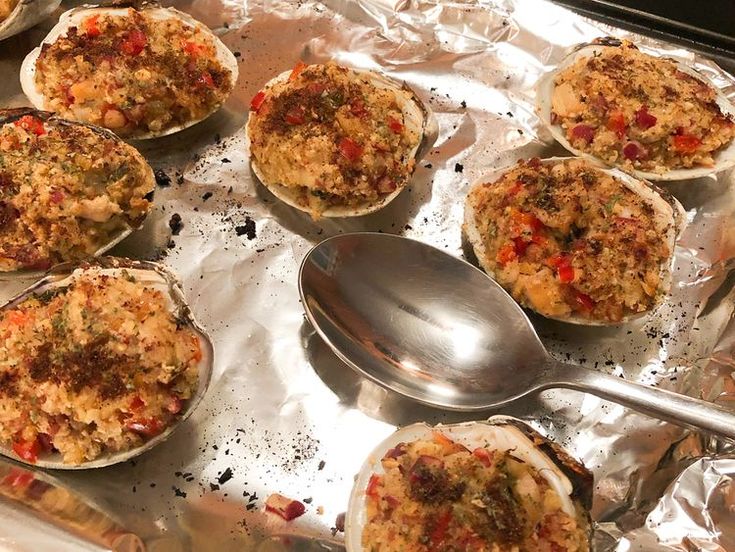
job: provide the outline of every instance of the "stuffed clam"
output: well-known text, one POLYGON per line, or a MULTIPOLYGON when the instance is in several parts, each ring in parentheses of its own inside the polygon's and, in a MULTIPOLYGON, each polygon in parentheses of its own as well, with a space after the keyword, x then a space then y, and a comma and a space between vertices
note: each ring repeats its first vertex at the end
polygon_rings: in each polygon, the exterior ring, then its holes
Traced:
POLYGON ((26 108, 0 111, 0 271, 43 269, 60 262, 80 260, 102 254, 120 241, 141 225, 151 207, 150 199, 155 183, 153 171, 140 153, 109 131, 89 125, 64 120, 50 113, 26 108))
POLYGON ((56 266, 49 275, 0 308, 0 436, 0 453, 23 462, 49 468, 70 469, 100 467, 127 460, 160 443, 194 410, 208 387, 213 361, 212 344, 193 318, 174 276, 159 265, 109 257, 77 266, 70 264, 56 266))
POLYGON ((502 286, 522 305, 550 318, 587 325, 616 324, 651 313, 669 292, 676 240, 684 225, 684 210, 675 198, 645 181, 581 158, 534 158, 493 172, 472 186, 465 202, 464 233, 481 267, 502 286))
POLYGON ((494 551, 499 550, 555 550, 561 552, 583 552, 591 550, 591 525, 589 512, 592 500, 592 474, 560 448, 519 420, 498 416, 486 422, 475 422, 433 427, 419 423, 398 430, 375 449, 361 469, 351 493, 345 528, 347 552, 374 551, 382 552, 448 550, 494 551))
POLYGON ((556 140, 576 155, 595 159, 650 180, 678 180, 700 177, 735 165, 735 106, 700 73, 680 62, 644 53, 630 42, 613 39, 601 39, 594 43, 580 46, 565 58, 555 70, 542 78, 537 88, 537 112, 556 140))
POLYGON ((48 16, 60 5, 61 0, 0 0, 0 40, 4 39, 19 33, 35 25, 48 16))
POLYGON ((237 60, 227 47, 205 26, 188 15, 172 8, 165 8, 152 4, 143 4, 138 7, 82 7, 65 12, 40 46, 27 55, 21 69, 21 83, 25 94, 35 107, 57 112, 60 116, 105 127, 126 138, 143 139, 168 135, 198 123, 219 109, 231 92, 238 77, 237 60))
POLYGON ((397 197, 410 180, 418 159, 434 131, 435 123, 423 104, 409 88, 375 72, 345 68, 330 62, 325 64, 306 65, 302 63, 273 79, 252 99, 247 134, 253 171, 263 184, 280 200, 315 217, 344 217, 364 215, 380 209, 397 197))

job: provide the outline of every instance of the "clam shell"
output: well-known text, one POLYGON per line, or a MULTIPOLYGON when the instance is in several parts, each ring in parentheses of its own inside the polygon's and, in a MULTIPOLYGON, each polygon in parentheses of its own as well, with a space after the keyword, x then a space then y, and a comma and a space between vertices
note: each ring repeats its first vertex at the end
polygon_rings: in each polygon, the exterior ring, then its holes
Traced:
MULTIPOLYGON (((438 126, 435 116, 406 83, 399 83, 377 72, 366 70, 349 69, 358 75, 369 75, 372 84, 379 88, 408 92, 409 98, 396 94, 407 126, 419 134, 420 140, 408 156, 417 161, 423 157, 435 140, 438 133, 438 126)), ((333 206, 321 212, 318 216, 333 218, 363 216, 379 210, 391 202, 401 193, 408 183, 374 202, 367 201, 356 206, 333 206)), ((301 211, 312 214, 310 210, 299 202, 301 190, 285 186, 275 182, 269 182, 263 175, 257 163, 251 155, 251 166, 253 171, 263 185, 281 201, 301 211)), ((266 91, 277 83, 287 81, 292 71, 288 70, 280 74, 266 83, 262 90, 266 91)), ((251 138, 250 117, 246 125, 246 148, 250 151, 251 138)))
MULTIPOLYGON (((671 289, 675 245, 679 236, 686 226, 686 212, 677 199, 668 192, 644 180, 635 177, 618 169, 608 168, 596 160, 585 157, 584 160, 597 169, 617 179, 625 186, 648 202, 653 208, 656 214, 657 225, 665 235, 671 252, 669 262, 661 267, 659 292, 654 306, 650 310, 625 317, 619 322, 596 321, 573 315, 568 318, 553 318, 560 321, 575 324, 591 326, 602 326, 615 325, 650 315, 660 304, 671 289)), ((470 202, 466 199, 464 217, 463 234, 471 246, 480 266, 489 275, 495 279, 495 275, 487 260, 488 256, 483 241, 475 224, 475 211, 470 202)), ((472 185, 470 191, 485 183, 493 182, 517 165, 513 164, 492 171, 472 185)), ((575 158, 554 157, 540 160, 542 164, 553 164, 575 158)))
POLYGON ((0 41, 19 33, 35 25, 52 13, 61 4, 61 0, 20 0, 8 17, 0 22, 0 41))
MULTIPOLYGON (((145 167, 146 179, 151 194, 155 188, 155 179, 153 171, 143 156, 134 148, 124 143, 119 137, 109 130, 89 124, 71 121, 58 117, 52 113, 28 108, 18 108, 14 109, 0 110, 0 126, 13 122, 26 115, 31 115, 42 120, 48 125, 63 127, 83 126, 90 129, 102 138, 121 143, 127 148, 130 154, 131 161, 141 165, 145 167)), ((145 215, 133 221, 132 225, 127 225, 108 242, 99 247, 94 253, 94 257, 101 256, 142 226, 146 217, 145 215)), ((16 272, 28 276, 34 274, 42 275, 44 271, 32 271, 20 270, 16 272)))
POLYGON ((170 310, 175 314, 176 318, 185 322, 199 337, 202 354, 202 358, 199 364, 199 375, 198 386, 192 398, 187 401, 178 419, 161 433, 145 442, 139 447, 126 451, 104 454, 94 460, 75 465, 64 463, 59 453, 47 454, 39 458, 35 464, 29 463, 17 457, 9 446, 0 442, 0 454, 19 462, 42 468, 66 470, 74 470, 105 467, 129 460, 151 449, 166 440, 194 411, 204 396, 209 385, 213 368, 214 352, 210 339, 195 319, 186 301, 178 279, 172 272, 162 265, 150 262, 111 257, 105 257, 80 264, 70 263, 63 263, 52 268, 45 277, 22 292, 1 307, 0 312, 13 308, 28 296, 41 294, 48 290, 66 287, 82 271, 92 268, 99 268, 102 274, 118 275, 125 270, 139 281, 162 291, 168 297, 170 310))
POLYGON ((575 460, 558 446, 541 435, 521 420, 505 416, 495 416, 486 421, 470 422, 433 426, 423 423, 412 424, 396 431, 376 447, 364 462, 354 484, 350 497, 345 524, 345 541, 347 552, 360 552, 364 550, 362 543, 362 530, 367 520, 365 492, 372 474, 384 472, 380 461, 386 452, 401 443, 406 443, 422 439, 430 439, 433 431, 438 430, 453 440, 472 450, 483 446, 500 451, 513 450, 514 456, 533 465, 559 494, 564 511, 578 519, 582 527, 588 527, 591 540, 591 523, 589 511, 592 504, 593 476, 582 464, 575 460))
MULTIPOLYGON (((41 109, 45 109, 45 99, 35 84, 36 62, 40 54, 43 44, 51 44, 58 38, 65 35, 68 29, 73 26, 77 26, 85 19, 93 13, 124 16, 130 7, 110 7, 86 5, 63 13, 58 22, 44 39, 41 45, 29 53, 22 63, 20 74, 20 80, 23 91, 34 107, 41 109)), ((216 49, 216 56, 219 62, 231 72, 231 80, 234 88, 239 73, 237 60, 233 54, 209 28, 189 15, 174 8, 166 8, 151 4, 144 4, 139 7, 135 6, 138 11, 146 11, 153 19, 162 20, 174 18, 179 20, 191 27, 197 28, 208 35, 213 39, 216 49)), ((195 125, 210 116, 222 106, 218 104, 203 118, 167 128, 157 132, 139 133, 125 137, 136 140, 151 139, 170 135, 195 125)))
MULTIPOLYGON (((604 38, 592 43, 579 45, 568 54, 554 70, 544 75, 537 84, 536 107, 537 114, 553 136, 563 147, 577 156, 605 163, 592 155, 576 148, 570 143, 560 125, 551 123, 552 96, 554 88, 554 81, 557 74, 574 63, 579 59, 589 57, 607 48, 620 46, 620 41, 613 38, 604 38)), ((716 164, 712 167, 700 167, 685 169, 673 169, 661 174, 657 173, 632 169, 627 171, 639 178, 657 181, 672 181, 699 178, 725 170, 735 165, 735 139, 726 147, 716 152, 713 156, 716 164)), ((677 60, 672 60, 682 72, 686 73, 701 81, 716 91, 716 102, 724 114, 735 116, 735 107, 717 88, 711 81, 691 67, 677 60)))

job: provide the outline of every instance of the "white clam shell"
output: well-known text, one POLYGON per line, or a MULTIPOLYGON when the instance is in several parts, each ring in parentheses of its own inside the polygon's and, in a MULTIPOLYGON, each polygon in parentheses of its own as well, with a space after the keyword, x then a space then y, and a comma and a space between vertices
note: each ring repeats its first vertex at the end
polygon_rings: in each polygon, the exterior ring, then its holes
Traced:
POLYGON ((178 418, 160 434, 146 441, 139 447, 126 451, 104 454, 94 460, 81 463, 77 465, 64 463, 59 453, 47 454, 39 458, 35 464, 26 462, 15 455, 10 446, 0 443, 0 454, 19 462, 42 468, 66 470, 74 470, 105 467, 129 460, 151 449, 166 440, 194 411, 204 396, 209 385, 213 368, 214 352, 210 339, 194 318, 186 302, 177 277, 161 264, 110 257, 104 257, 94 261, 80 264, 65 263, 52 268, 45 277, 16 296, 0 308, 0 312, 11 309, 30 295, 39 295, 50 289, 66 288, 81 272, 88 268, 100 268, 102 274, 119 275, 123 269, 146 285, 162 291, 167 298, 170 311, 196 333, 199 338, 202 354, 199 369, 198 387, 192 397, 184 403, 184 407, 178 418))
MULTIPOLYGON (((409 156, 417 161, 423 156, 434 141, 438 132, 438 124, 432 112, 424 105, 410 88, 374 71, 349 69, 354 73, 361 75, 369 75, 371 83, 377 87, 392 90, 401 90, 409 92, 408 98, 401 94, 396 95, 398 101, 402 110, 406 127, 416 132, 420 138, 418 144, 410 151, 409 156)), ((320 213, 319 216, 331 218, 363 216, 374 212, 384 207, 392 201, 401 193, 410 179, 404 185, 373 202, 368 201, 356 206, 332 206, 320 213)), ((263 175, 256 161, 251 154, 250 158, 252 170, 264 186, 279 199, 285 203, 299 210, 310 213, 309 209, 300 203, 301 190, 296 188, 288 187, 275 182, 269 182, 263 175)), ((276 84, 287 81, 292 71, 288 70, 280 74, 266 83, 262 90, 266 91, 276 84)), ((248 151, 250 151, 251 137, 250 117, 246 125, 246 138, 248 151)))
POLYGON ((8 17, 0 22, 0 41, 17 34, 37 24, 53 12, 61 4, 61 0, 20 0, 8 17))
MULTIPOLYGON (((16 120, 25 115, 31 115, 43 120, 46 125, 62 127, 85 126, 104 139, 115 141, 124 145, 130 156, 130 162, 143 166, 146 175, 145 179, 148 185, 149 194, 155 191, 155 179, 153 171, 143 156, 133 147, 124 143, 121 139, 110 130, 85 123, 67 120, 48 112, 27 108, 20 108, 9 110, 0 110, 0 126, 16 120)), ((126 225, 107 242, 103 244, 94 252, 93 257, 101 256, 125 239, 133 232, 143 226, 147 213, 130 225, 126 225)), ((34 274, 42 275, 43 271, 33 271, 19 270, 13 272, 26 277, 34 274)))
MULTIPOLYGON (((596 321, 573 315, 567 318, 553 318, 560 321, 575 324, 591 326, 615 325, 650 315, 661 303, 670 291, 672 283, 672 273, 676 241, 686 225, 686 213, 679 201, 670 194, 647 181, 635 177, 618 169, 608 168, 595 159, 584 158, 591 166, 615 178, 630 190, 642 198, 654 208, 656 225, 665 236, 670 252, 669 261, 661 266, 659 291, 656 302, 651 310, 625 317, 619 322, 596 321)), ((463 232, 472 248, 480 266, 488 275, 495 278, 483 241, 475 222, 475 212, 469 198, 465 202, 463 232)), ((514 168, 516 163, 489 172, 471 186, 470 191, 483 184, 496 181, 505 173, 514 168)), ((554 157, 540 160, 542 164, 552 164, 576 158, 554 157)), ((527 305, 521 305, 528 309, 527 305)))
POLYGON ((592 498, 592 476, 585 467, 550 445, 548 441, 521 420, 504 416, 494 416, 487 421, 431 426, 424 423, 416 423, 397 430, 375 448, 362 465, 351 492, 345 523, 345 543, 347 552, 363 552, 362 532, 367 520, 365 494, 371 475, 385 473, 380 462, 386 452, 402 443, 407 443, 422 439, 431 439, 433 431, 438 431, 471 450, 480 447, 485 447, 491 450, 506 451, 512 450, 514 456, 534 466, 558 494, 564 511, 574 517, 578 517, 580 509, 584 511, 584 525, 589 525, 589 509, 592 498), (538 442, 544 442, 543 449, 532 441, 531 436, 538 442), (568 473, 575 473, 573 482, 568 473))
MULTIPOLYGON (((39 109, 46 109, 45 99, 35 82, 36 62, 41 52, 42 44, 53 44, 59 37, 64 36, 70 27, 78 26, 88 17, 96 13, 114 16, 125 16, 130 8, 126 7, 115 8, 109 7, 85 6, 67 11, 62 14, 57 25, 53 27, 40 46, 36 48, 27 55, 22 64, 20 74, 20 80, 23 91, 33 106, 39 109)), ((234 88, 239 73, 237 60, 234 55, 210 29, 189 15, 173 8, 165 8, 151 5, 140 8, 139 11, 144 11, 153 18, 158 20, 177 19, 189 26, 197 28, 212 38, 216 48, 216 56, 218 61, 231 72, 231 81, 234 88)), ((195 125, 210 116, 222 106, 217 104, 205 117, 179 125, 166 128, 157 132, 138 133, 126 136, 126 139, 142 140, 156 138, 170 135, 195 125)))
MULTIPOLYGON (((564 58, 556 68, 542 77, 537 84, 536 105, 537 114, 553 136, 563 147, 577 156, 605 163, 591 154, 574 147, 566 137, 561 125, 551 123, 552 97, 555 85, 554 80, 559 73, 580 59, 590 57, 611 47, 616 47, 615 38, 602 43, 585 44, 576 48, 564 58)), ((659 173, 630 169, 623 169, 640 178, 657 181, 671 181, 691 179, 702 177, 725 170, 735 165, 735 139, 728 146, 716 152, 713 156, 715 163, 713 167, 702 167, 674 169, 664 173, 659 173)), ((696 70, 678 60, 673 60, 681 71, 690 75, 701 81, 716 91, 716 102, 724 114, 735 116, 735 107, 717 88, 714 84, 696 70)))

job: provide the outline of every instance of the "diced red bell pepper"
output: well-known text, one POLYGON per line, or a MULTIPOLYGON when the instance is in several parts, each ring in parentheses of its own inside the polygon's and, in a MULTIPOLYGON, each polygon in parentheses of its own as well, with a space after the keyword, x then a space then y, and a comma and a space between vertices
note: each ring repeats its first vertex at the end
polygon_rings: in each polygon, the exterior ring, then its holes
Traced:
POLYGON ((560 253, 551 256, 547 260, 547 264, 555 268, 557 272, 557 276, 562 283, 569 283, 574 281, 575 275, 574 269, 571 263, 571 259, 569 255, 565 253, 560 253))
POLYGON ((565 265, 557 268, 557 274, 560 282, 565 283, 570 283, 574 281, 575 277, 575 273, 573 267, 569 265, 565 265))
POLYGON ((129 405, 128 404, 128 409, 132 412, 136 412, 142 409, 145 405, 145 403, 139 395, 136 395, 131 401, 129 405))
POLYGON ((392 117, 388 117, 388 125, 391 131, 395 133, 396 134, 400 134, 403 130, 403 124, 399 121, 396 119, 392 117))
POLYGON ((303 62, 304 61, 299 60, 299 61, 294 67, 289 77, 289 81, 292 81, 296 79, 299 75, 308 65, 303 62))
POLYGON ((653 115, 649 113, 645 107, 643 107, 635 112, 636 124, 640 127, 644 129, 648 129, 654 126, 657 122, 657 118, 653 115))
POLYGON ((694 153, 701 144, 701 140, 696 136, 689 134, 681 134, 673 136, 673 145, 675 150, 680 153, 694 153))
POLYGON ((285 115, 285 120, 288 124, 293 125, 302 125, 305 121, 305 109, 301 106, 297 106, 290 109, 285 115))
POLYGON ((485 448, 476 448, 472 453, 484 466, 488 467, 492 464, 493 454, 485 448))
POLYGON ((539 168, 541 165, 541 161, 539 157, 536 157, 529 159, 526 164, 530 167, 533 168, 539 168))
POLYGON ((635 141, 627 142, 623 148, 623 156, 627 159, 633 161, 641 159, 646 157, 646 153, 645 149, 639 142, 635 141))
POLYGON ((250 109, 257 113, 265 101, 266 95, 264 91, 259 91, 252 99, 250 105, 250 109))
POLYGON ((446 534, 453 516, 451 510, 446 510, 438 516, 431 532, 430 539, 431 543, 435 546, 442 542, 446 536, 446 534))
POLYGON ((38 459, 38 456, 42 449, 41 442, 37 439, 30 441, 19 439, 13 441, 12 446, 13 450, 18 457, 30 463, 36 463, 38 459))
POLYGON ((571 130, 571 135, 572 139, 581 139, 588 143, 592 142, 594 140, 596 129, 589 125, 583 124, 579 124, 574 126, 571 130))
POLYGON ((99 36, 101 32, 98 26, 99 15, 94 15, 87 18, 83 21, 83 28, 86 35, 92 38, 99 36))
POLYGON ((140 29, 134 29, 128 33, 127 37, 120 43, 120 48, 123 53, 130 56, 137 56, 144 50, 147 43, 147 37, 140 29))
POLYGON ((147 437, 152 437, 161 433, 163 429, 163 424, 161 420, 153 417, 148 417, 150 418, 134 419, 130 420, 125 423, 125 427, 129 430, 147 437))
POLYGON ((322 82, 312 82, 307 87, 309 92, 314 95, 317 96, 321 95, 327 88, 327 84, 322 82))
POLYGON ((378 495, 377 490, 380 483, 380 476, 373 474, 370 478, 365 492, 368 497, 377 498, 378 495))
POLYGON ((207 71, 203 71, 197 78, 195 84, 201 88, 207 88, 211 89, 215 87, 215 84, 213 79, 211 73, 207 71))
POLYGON ((63 191, 59 190, 55 190, 50 193, 50 194, 49 198, 52 203, 58 204, 62 202, 64 198, 64 194, 63 191))
POLYGON ((594 309, 595 303, 590 296, 579 291, 575 290, 574 298, 575 302, 582 310, 587 311, 591 311, 594 309))
POLYGON ((525 241, 522 237, 518 237, 513 238, 515 250, 515 252, 518 258, 522 257, 525 253, 528 246, 530 242, 525 241))
POLYGON ((626 135, 627 126, 624 115, 621 111, 617 111, 610 114, 608 118, 606 126, 610 130, 614 131, 619 139, 621 139, 626 135))
POLYGON ((186 41, 184 44, 184 52, 193 57, 198 57, 202 54, 206 52, 207 48, 204 44, 196 42, 190 41, 186 41))
POLYGON ((341 155, 349 161, 353 162, 359 159, 362 155, 363 151, 363 147, 351 139, 347 137, 343 137, 338 144, 338 147, 341 155))
POLYGON ((38 136, 44 135, 46 132, 43 121, 31 115, 25 115, 19 119, 14 122, 15 126, 19 127, 38 136))
POLYGON ((515 244, 508 243, 502 246, 499 250, 496 256, 496 261, 502 265, 504 265, 508 263, 517 259, 517 255, 515 249, 515 244))
POLYGON ((352 101, 350 105, 350 111, 353 115, 357 117, 361 117, 367 113, 363 100, 358 98, 352 101))
POLYGON ((388 450, 385 454, 383 458, 395 459, 407 453, 405 443, 400 443, 395 447, 388 450))
POLYGON ((305 505, 299 501, 291 499, 277 493, 274 493, 269 496, 266 501, 266 511, 274 513, 278 515, 288 522, 304 514, 305 512, 305 505))
POLYGON ((542 221, 533 214, 521 211, 514 211, 511 216, 517 224, 529 227, 533 232, 537 232, 545 227, 542 221))

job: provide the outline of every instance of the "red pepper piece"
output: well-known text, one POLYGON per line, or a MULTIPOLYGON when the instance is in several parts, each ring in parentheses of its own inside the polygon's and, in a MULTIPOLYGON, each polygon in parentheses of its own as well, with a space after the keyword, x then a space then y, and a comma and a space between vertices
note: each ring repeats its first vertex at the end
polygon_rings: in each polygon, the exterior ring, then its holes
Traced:
POLYGON ((290 109, 285 115, 285 120, 288 124, 293 125, 302 125, 305 121, 305 109, 301 106, 297 106, 290 109))
POLYGON ((213 79, 211 75, 208 71, 203 71, 199 76, 196 81, 196 85, 202 88, 214 88, 215 84, 213 79))
POLYGON ((403 131, 403 127, 404 128, 402 123, 396 119, 392 117, 388 117, 388 125, 391 131, 397 134, 399 134, 403 131))
POLYGON ((513 238, 515 250, 517 257, 522 257, 525 253, 528 246, 530 242, 528 242, 519 237, 515 237, 517 238, 513 238))
POLYGON ((163 424, 161 420, 153 417, 148 418, 134 419, 126 422, 125 427, 129 430, 147 437, 152 437, 159 434, 163 429, 163 424))
POLYGON ((364 103, 362 99, 355 99, 350 105, 350 111, 354 116, 359 117, 364 116, 367 112, 364 103))
POLYGON ((632 161, 644 158, 646 157, 646 153, 645 149, 639 142, 635 141, 629 141, 623 148, 623 154, 625 158, 632 161))
POLYGON ((450 509, 438 515, 430 536, 431 543, 435 546, 442 542, 446 535, 448 528, 453 517, 450 509))
POLYGON ((37 439, 30 441, 20 439, 13 441, 12 446, 13 450, 18 457, 30 463, 36 463, 38 459, 38 456, 42 449, 41 442, 37 439))
POLYGON ((590 296, 579 291, 575 290, 574 298, 575 302, 582 310, 587 311, 591 311, 594 309, 595 303, 590 296))
POLYGON ((499 250, 496 256, 497 263, 504 265, 512 261, 517 259, 517 256, 515 248, 515 244, 508 243, 502 246, 499 250))
POLYGON ((120 49, 124 54, 132 56, 137 56, 144 50, 147 43, 147 37, 140 29, 135 29, 130 32, 120 45, 120 49))
POLYGON ((583 124, 579 124, 574 126, 571 130, 572 139, 579 139, 583 140, 588 143, 592 142, 594 140, 596 129, 589 125, 583 124))
POLYGON ((38 136, 44 135, 46 132, 43 122, 39 119, 31 115, 25 115, 19 119, 14 122, 15 126, 19 127, 38 136))
POLYGON ((305 505, 299 501, 291 499, 275 492, 266 499, 266 511, 274 513, 278 515, 288 522, 304 514, 305 512, 305 505))
POLYGON ((646 107, 642 107, 642 108, 635 112, 636 124, 643 129, 648 129, 654 126, 657 122, 657 118, 653 115, 648 112, 646 107))
POLYGON ((493 454, 485 448, 477 448, 472 453, 484 466, 488 467, 492 464, 493 454))
POLYGON ((516 181, 511 187, 508 191, 508 195, 509 197, 513 197, 517 195, 524 188, 524 184, 520 181, 516 181))
POLYGON ((343 137, 340 141, 338 145, 339 150, 341 155, 349 161, 353 162, 359 159, 362 155, 363 151, 363 147, 351 139, 347 137, 343 137))
POLYGON ((673 145, 675 150, 680 153, 694 153, 701 144, 701 140, 696 136, 689 134, 681 134, 673 136, 673 145))
POLYGON ((371 476, 365 491, 366 495, 373 498, 377 498, 378 494, 377 489, 380 483, 380 476, 373 474, 371 476))
POLYGON ((289 81, 292 81, 296 79, 299 75, 308 65, 303 62, 304 61, 299 60, 299 61, 294 67, 289 77, 289 81))
POLYGON ((99 15, 94 15, 87 18, 83 21, 83 27, 86 35, 92 38, 99 36, 101 32, 98 26, 99 15))
POLYGON ((557 275, 561 283, 570 283, 574 281, 575 277, 574 267, 568 265, 564 265, 557 268, 557 275))
POLYGON ((142 409, 145 405, 145 403, 140 396, 136 395, 131 401, 128 407, 130 411, 135 412, 136 412, 142 409))
POLYGON ((266 95, 264 91, 259 91, 252 99, 250 105, 250 109, 257 113, 263 104, 265 100, 266 95))
POLYGON ((55 190, 50 193, 50 194, 49 198, 52 203, 58 204, 62 202, 64 198, 64 194, 63 191, 59 190, 55 190))
POLYGON ((575 275, 574 269, 571 264, 571 259, 569 255, 565 253, 560 253, 551 256, 547 260, 548 265, 556 269, 557 272, 557 276, 562 283, 569 283, 574 281, 575 275))
POLYGON ((624 115, 621 111, 617 111, 610 114, 606 125, 608 129, 614 131, 619 139, 621 139, 626 135, 627 126, 624 115))
POLYGON ((208 48, 203 44, 197 42, 187 41, 184 44, 184 52, 193 57, 198 57, 205 52, 208 48))

